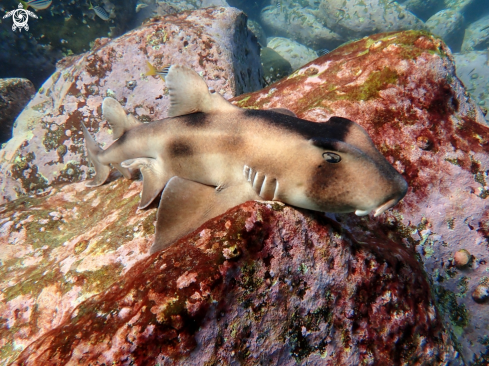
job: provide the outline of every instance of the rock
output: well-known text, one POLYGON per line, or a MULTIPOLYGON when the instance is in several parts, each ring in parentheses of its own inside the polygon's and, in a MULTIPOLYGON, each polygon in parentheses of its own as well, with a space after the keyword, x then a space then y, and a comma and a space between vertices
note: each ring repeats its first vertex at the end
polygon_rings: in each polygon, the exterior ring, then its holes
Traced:
POLYGON ((26 79, 18 78, 8 78, 6 79, 0 79, 0 143, 4 143, 11 138, 14 121, 18 115, 26 105, 32 96, 36 92, 32 82, 26 79))
MULTIPOLYGON (((0 50, 0 63, 2 67, 2 77, 21 77, 29 79, 37 90, 55 71, 56 62, 64 56, 86 52, 91 48, 90 44, 100 37, 115 37, 121 35, 129 29, 137 0, 117 1, 101 0, 96 2, 110 13, 110 20, 102 21, 89 6, 89 2, 71 1, 54 1, 46 10, 33 10, 40 17, 37 19, 30 17, 28 23, 30 28, 28 32, 12 31, 12 18, 4 19, 0 24, 0 50)), ((19 1, 5 0, 2 4, 2 13, 17 8, 19 1)))
MULTIPOLYGON (((457 76, 462 80, 468 91, 481 109, 485 109, 485 113, 489 108, 489 91, 487 81, 489 78, 489 49, 486 51, 473 51, 461 54, 459 53, 454 54, 454 57, 457 70, 457 76)), ((489 122, 489 116, 487 113, 485 116, 487 122, 489 122)))
POLYGON ((248 19, 247 25, 249 30, 257 37, 258 41, 262 47, 266 47, 267 43, 267 38, 265 33, 261 25, 257 22, 250 19, 248 19))
POLYGON ((334 215, 361 242, 370 242, 372 236, 394 230, 389 236, 416 250, 427 274, 432 282, 435 298, 447 325, 451 328, 462 356, 468 362, 477 358, 489 363, 489 348, 484 341, 489 324, 486 307, 481 307, 472 300, 470 293, 488 273, 487 246, 489 238, 489 185, 487 174, 489 167, 489 129, 480 111, 456 75, 451 52, 440 39, 420 30, 374 35, 339 48, 305 66, 288 77, 258 92, 236 98, 236 104, 242 107, 259 108, 289 108, 301 118, 317 121, 326 121, 333 115, 355 120, 366 129, 378 148, 408 182, 410 188, 404 199, 391 210, 377 218, 363 218, 352 215, 334 215), (478 260, 469 273, 450 265, 453 252, 463 247, 478 260), (420 137, 429 143, 419 145, 420 137))
POLYGON ((489 286, 486 284, 479 284, 475 289, 472 294, 472 298, 478 303, 486 303, 489 298, 489 286))
POLYGON ((413 14, 394 1, 374 0, 366 2, 362 0, 354 0, 345 2, 344 0, 325 0, 321 2, 317 15, 319 19, 323 21, 328 28, 344 37, 348 39, 358 38, 375 33, 409 29, 425 29, 424 23, 413 14))
POLYGON ((441 9, 440 6, 442 6, 443 2, 438 0, 408 0, 402 3, 405 8, 413 13, 421 19, 425 20, 431 17, 436 12, 441 9))
POLYGON ((462 269, 467 267, 471 261, 472 258, 470 254, 467 250, 463 249, 457 251, 454 255, 454 263, 457 268, 462 269))
POLYGON ((320 20, 316 16, 317 12, 315 12, 311 9, 304 8, 295 2, 287 0, 280 1, 281 6, 272 5, 263 8, 260 17, 262 23, 269 35, 286 37, 314 49, 320 49, 325 48, 332 49, 338 46, 345 41, 345 38, 325 27, 320 20))
POLYGON ((456 11, 460 11, 461 12, 466 10, 466 8, 472 5, 478 1, 479 0, 444 0, 444 4, 446 8, 448 8, 452 9, 456 11))
POLYGON ((2 316, 13 331, 2 334, 4 342, 15 342, 17 349, 12 349, 4 360, 15 365, 130 363, 134 365, 201 365, 213 362, 259 364, 262 359, 273 365, 318 364, 326 362, 342 365, 411 363, 431 364, 440 359, 460 365, 453 356, 454 348, 432 301, 428 282, 412 251, 385 236, 368 245, 358 242, 343 231, 338 223, 318 213, 308 213, 278 204, 250 202, 241 205, 214 219, 164 252, 148 257, 144 255, 150 235, 146 231, 154 215, 135 218, 138 183, 132 188, 125 180, 92 190, 82 188, 81 183, 69 185, 45 198, 24 200, 25 211, 16 217, 13 202, 1 216, 13 221, 6 233, 8 238, 18 237, 17 247, 24 243, 24 254, 10 252, 8 278, 16 284, 5 293, 2 316), (51 209, 59 211, 59 204, 69 197, 70 207, 60 214, 66 231, 75 231, 77 236, 64 238, 67 244, 42 250, 40 241, 31 246, 31 236, 36 236, 37 222, 51 209), (100 221, 83 213, 109 192, 111 197, 96 212, 100 221), (24 269, 15 263, 30 257, 36 258, 25 265, 40 266, 26 279, 24 269), (78 220, 73 216, 71 206, 80 201, 78 220), (131 190, 125 202, 118 201, 125 188, 131 190), (15 235, 18 224, 27 240, 15 235), (125 253, 131 254, 128 261, 119 256, 125 253), (89 298, 77 305, 84 293, 89 298), (39 286, 26 285, 38 280, 39 286), (120 240, 126 242, 115 251, 120 240), (75 224, 84 219, 83 227, 75 224), (20 348, 32 341, 21 353, 20 348))
POLYGON ((471 24, 466 28, 465 34, 462 46, 462 52, 464 53, 469 51, 478 50, 482 50, 489 49, 489 15, 486 16, 471 24))
POLYGON ((289 61, 284 58, 278 53, 272 49, 264 46, 261 50, 261 60, 264 72, 264 78, 267 84, 269 84, 287 76, 292 72, 292 68, 289 61))
POLYGON ((476 258, 484 259, 489 232, 484 173, 489 169, 489 128, 456 76, 450 51, 441 40, 425 32, 412 31, 378 34, 340 47, 264 90, 236 97, 233 103, 248 108, 285 107, 312 121, 324 121, 333 115, 350 118, 364 126, 378 148, 407 179, 411 187, 402 202, 378 217, 311 213, 275 203, 245 203, 212 220, 164 252, 144 257, 152 237, 154 211, 135 211, 141 183, 119 180, 95 189, 85 189, 82 183, 54 187, 51 192, 10 202, 0 209, 0 232, 2 289, 0 354, 4 363, 46 364, 42 361, 73 358, 71 363, 198 364, 222 361, 226 364, 332 364, 345 365, 440 364, 461 365, 477 358, 480 365, 488 361, 484 338, 489 321, 486 308, 472 301, 468 291, 480 284, 487 271, 487 262, 480 260, 470 270, 470 278, 448 264, 456 248, 464 247, 476 258), (431 149, 418 148, 417 141, 421 135, 431 142, 431 149), (430 291, 426 275, 433 284, 430 291))
POLYGON ((452 50, 459 50, 463 41, 464 27, 464 17, 460 12, 449 9, 445 9, 440 11, 428 19, 426 23, 425 23, 428 30, 442 38, 445 42, 452 50))
POLYGON ((153 16, 164 16, 181 12, 186 11, 217 6, 218 7, 228 7, 229 5, 226 0, 173 0, 167 0, 163 1, 155 1, 156 7, 153 8, 153 16))
POLYGON ((284 58, 291 64, 292 70, 295 70, 318 57, 317 52, 297 42, 290 40, 286 38, 279 37, 275 37, 270 39, 268 43, 268 47, 272 49, 278 53, 284 58))
POLYGON ((215 8, 177 14, 154 20, 139 28, 113 40, 105 39, 99 40, 93 51, 79 56, 67 58, 59 64, 59 68, 43 86, 17 119, 17 126, 13 131, 14 136, 0 152, 0 202, 11 200, 25 193, 44 189, 56 183, 80 181, 90 175, 84 152, 80 123, 84 122, 96 135, 97 141, 106 144, 112 141, 108 125, 101 120, 101 103, 106 96, 112 96, 121 102, 127 112, 146 122, 165 118, 168 105, 168 92, 162 79, 155 76, 145 77, 147 60, 158 68, 170 63, 189 65, 202 74, 212 88, 227 98, 261 88, 263 77, 258 44, 246 27, 246 16, 235 8, 215 8))

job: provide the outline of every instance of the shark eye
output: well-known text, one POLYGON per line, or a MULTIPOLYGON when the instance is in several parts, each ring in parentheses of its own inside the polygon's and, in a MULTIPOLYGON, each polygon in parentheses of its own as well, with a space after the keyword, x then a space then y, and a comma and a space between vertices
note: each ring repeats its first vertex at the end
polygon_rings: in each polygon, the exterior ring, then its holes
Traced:
POLYGON ((326 152, 322 154, 323 158, 329 163, 338 163, 341 161, 341 157, 338 154, 330 152, 326 152))

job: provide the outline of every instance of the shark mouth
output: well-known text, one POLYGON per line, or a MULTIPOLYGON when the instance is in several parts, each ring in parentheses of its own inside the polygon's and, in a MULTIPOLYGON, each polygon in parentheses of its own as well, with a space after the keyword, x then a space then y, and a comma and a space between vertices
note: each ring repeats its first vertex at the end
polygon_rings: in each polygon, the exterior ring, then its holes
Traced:
MULTIPOLYGON (((394 206, 398 201, 399 200, 394 198, 388 201, 377 208, 376 208, 374 213, 374 217, 377 217, 388 209, 394 206)), ((355 213, 358 216, 364 216, 369 214, 372 210, 356 210, 355 213)))

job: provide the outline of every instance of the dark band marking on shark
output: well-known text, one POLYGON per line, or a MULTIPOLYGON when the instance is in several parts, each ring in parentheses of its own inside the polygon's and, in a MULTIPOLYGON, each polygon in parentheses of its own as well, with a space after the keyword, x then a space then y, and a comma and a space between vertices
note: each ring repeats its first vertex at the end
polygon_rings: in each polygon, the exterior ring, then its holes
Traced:
POLYGON ((217 93, 211 94, 202 78, 192 70, 179 66, 171 66, 165 78, 170 96, 169 118, 145 124, 126 114, 118 102, 110 97, 103 101, 103 114, 113 129, 116 141, 103 151, 83 126, 88 156, 96 171, 95 178, 86 186, 98 186, 105 182, 110 172, 110 164, 130 179, 133 170, 140 169, 143 179, 143 187, 139 208, 145 208, 162 192, 157 218, 155 242, 150 252, 159 251, 210 219, 243 202, 260 199, 279 201, 302 208, 328 212, 354 212, 358 215, 365 215, 373 211, 376 216, 393 206, 407 193, 407 182, 379 152, 364 129, 352 121, 339 117, 333 117, 323 123, 310 122, 296 117, 293 112, 281 108, 274 110, 245 110, 232 105, 217 93))
POLYGON ((170 156, 173 157, 183 157, 192 155, 193 153, 192 145, 187 143, 181 140, 172 141, 169 145, 170 156))

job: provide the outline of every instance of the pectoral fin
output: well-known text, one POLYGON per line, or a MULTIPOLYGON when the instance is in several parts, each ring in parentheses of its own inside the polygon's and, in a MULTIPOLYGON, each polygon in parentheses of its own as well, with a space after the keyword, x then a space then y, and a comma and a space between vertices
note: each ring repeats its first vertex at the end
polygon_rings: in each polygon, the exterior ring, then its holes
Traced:
POLYGON ((248 184, 244 184, 221 189, 217 190, 215 187, 206 185, 178 177, 173 177, 168 182, 162 194, 157 216, 157 220, 155 237, 155 241, 150 250, 151 254, 157 252, 170 246, 173 242, 197 229, 197 228, 210 219, 220 215, 233 207, 250 200, 261 199, 248 184))

